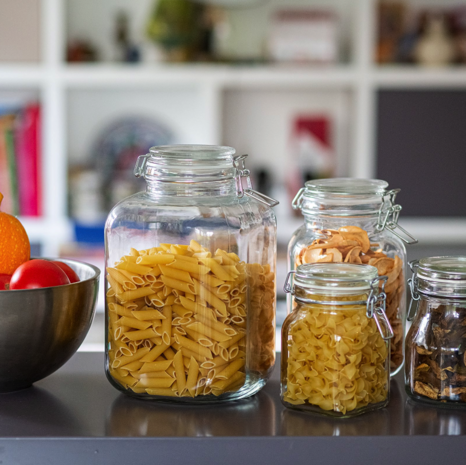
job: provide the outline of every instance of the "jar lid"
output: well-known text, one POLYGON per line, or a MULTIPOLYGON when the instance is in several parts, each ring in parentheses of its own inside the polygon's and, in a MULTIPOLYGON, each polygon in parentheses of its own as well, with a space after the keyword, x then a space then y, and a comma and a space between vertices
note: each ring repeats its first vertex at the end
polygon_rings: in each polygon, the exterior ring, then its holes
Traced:
POLYGON ((374 179, 342 178, 330 178, 309 181, 305 183, 305 187, 301 189, 293 201, 292 205, 294 209, 301 209, 303 214, 312 216, 317 215, 338 216, 342 217, 353 216, 373 216, 378 214, 384 202, 384 198, 387 194, 388 183, 382 180, 374 179))
POLYGON ((153 178, 159 181, 166 181, 171 182, 176 178, 177 182, 189 182, 206 181, 222 179, 234 179, 236 172, 234 161, 235 149, 231 147, 210 145, 169 145, 165 146, 155 146, 150 148, 144 174, 146 178, 153 178))
POLYGON ((374 179, 342 178, 332 178, 328 179, 321 179, 309 181, 305 183, 305 187, 308 193, 317 195, 322 194, 337 194, 341 196, 368 195, 377 195, 381 196, 385 194, 388 183, 382 180, 374 179))
POLYGON ((314 263, 310 264, 304 264, 297 267, 294 280, 296 286, 306 290, 326 293, 334 295, 356 295, 368 292, 372 289, 372 284, 374 279, 378 278, 378 270, 374 266, 363 264, 333 263, 314 263))
POLYGON ((438 257, 429 257, 420 259, 418 263, 414 262, 410 263, 415 272, 415 283, 419 292, 434 296, 456 298, 466 298, 466 256, 440 256, 438 257))

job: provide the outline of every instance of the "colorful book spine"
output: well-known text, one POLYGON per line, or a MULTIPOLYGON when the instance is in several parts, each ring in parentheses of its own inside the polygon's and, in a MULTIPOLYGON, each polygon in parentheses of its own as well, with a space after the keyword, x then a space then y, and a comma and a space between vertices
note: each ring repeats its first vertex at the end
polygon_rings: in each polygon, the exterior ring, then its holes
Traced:
POLYGON ((41 132, 40 123, 40 108, 38 104, 31 104, 21 111, 15 134, 15 140, 18 182, 19 211, 22 216, 40 216, 42 212, 42 199, 40 133, 41 132))

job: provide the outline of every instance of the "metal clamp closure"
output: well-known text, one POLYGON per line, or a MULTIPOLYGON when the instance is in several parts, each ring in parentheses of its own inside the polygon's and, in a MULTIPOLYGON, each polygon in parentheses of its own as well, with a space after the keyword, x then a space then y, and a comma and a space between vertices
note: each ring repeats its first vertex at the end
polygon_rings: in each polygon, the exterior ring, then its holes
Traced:
POLYGON ((304 192, 305 194, 306 188, 304 187, 300 189, 294 198, 292 202, 292 208, 296 210, 300 209, 302 207, 304 192))
POLYGON ((135 177, 140 177, 144 176, 145 171, 145 167, 147 163, 147 162, 151 155, 149 154, 145 154, 147 155, 140 155, 137 160, 133 172, 135 177))
POLYGON ((245 154, 234 157, 234 165, 236 169, 235 183, 236 185, 237 197, 241 198, 245 195, 258 201, 270 207, 273 207, 279 204, 279 202, 272 198, 254 190, 252 184, 250 176, 250 170, 245 168, 245 159, 249 156, 246 154, 245 154), (246 180, 246 188, 244 188, 243 183, 243 178, 247 179, 246 180))
POLYGON ((291 282, 291 276, 297 271, 290 271, 287 275, 283 288, 285 293, 293 295, 296 301, 301 303, 338 306, 361 305, 366 305, 366 316, 374 319, 378 329, 383 339, 386 340, 393 338, 394 334, 393 330, 385 312, 386 300, 386 294, 384 290, 385 284, 388 278, 387 276, 380 276, 372 280, 370 284, 371 288, 367 300, 357 301, 326 301, 310 299, 302 297, 296 297, 293 286, 291 282), (379 292, 379 284, 381 281, 381 289, 379 292))
POLYGON ((391 189, 383 198, 383 202, 379 210, 378 223, 376 227, 377 231, 382 231, 385 229, 389 230, 406 244, 409 245, 415 244, 419 241, 398 224, 399 215, 402 209, 401 205, 395 204, 395 199, 400 189, 391 189))
POLYGON ((293 271, 288 272, 287 277, 286 277, 283 289, 286 294, 291 293, 289 294, 294 295, 294 291, 291 282, 291 276, 297 272, 293 270, 293 271))
POLYGON ((420 295, 417 291, 418 281, 417 272, 419 264, 419 260, 413 260, 408 263, 413 273, 412 277, 408 279, 408 284, 410 289, 411 295, 411 299, 410 304, 408 309, 407 318, 408 321, 412 321, 415 317, 417 313, 418 303, 420 299, 420 295))

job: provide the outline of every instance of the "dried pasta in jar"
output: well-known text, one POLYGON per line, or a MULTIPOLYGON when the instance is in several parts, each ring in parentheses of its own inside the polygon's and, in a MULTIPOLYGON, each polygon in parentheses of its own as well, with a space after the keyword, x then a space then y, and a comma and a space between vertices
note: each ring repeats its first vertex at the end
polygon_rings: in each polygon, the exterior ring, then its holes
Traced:
POLYGON ((269 265, 246 264, 235 254, 218 248, 213 253, 192 240, 189 245, 163 243, 159 246, 143 250, 133 249, 112 267, 107 268, 107 304, 108 376, 118 388, 138 396, 171 398, 214 399, 228 393, 240 393, 242 388, 258 377, 265 377, 274 363, 274 336, 275 276, 269 265))
MULTIPOLYGON (((417 242, 407 231, 397 225, 401 207, 395 202, 399 189, 390 189, 386 181, 376 179, 330 178, 307 181, 293 201, 293 208, 300 210, 304 218, 304 224, 295 231, 289 243, 288 270, 295 270, 298 265, 312 263, 335 263, 368 264, 377 268, 379 276, 387 276, 388 280, 385 284, 386 300, 386 313, 394 333, 391 343, 390 370, 392 377, 400 371, 404 361, 404 342, 406 315, 406 288, 405 283, 407 258, 405 245, 413 244, 417 242)), ((293 310, 293 298, 288 298, 288 312, 293 310)))
POLYGON ((301 265, 296 272, 294 295, 297 304, 295 310, 286 318, 282 331, 281 397, 284 404, 289 407, 337 416, 350 416, 385 406, 388 402, 389 388, 389 342, 390 326, 383 311, 384 304, 383 297, 377 301, 379 313, 369 317, 367 301, 370 297, 370 284, 377 276, 377 270, 371 266, 358 267, 353 264, 332 264, 301 265), (379 330, 376 317, 380 327, 387 330, 379 330))
POLYGON ((391 343, 391 353, 390 362, 392 371, 396 371, 403 363, 404 304, 404 297, 405 287, 403 269, 403 263, 399 256, 395 254, 393 258, 387 256, 377 243, 371 243, 366 231, 356 226, 345 226, 335 230, 318 230, 317 232, 321 238, 314 241, 308 246, 301 248, 296 257, 296 266, 309 263, 343 262, 357 264, 368 264, 376 267, 379 276, 388 276, 385 291, 387 296, 386 313, 394 332, 394 337, 391 343))

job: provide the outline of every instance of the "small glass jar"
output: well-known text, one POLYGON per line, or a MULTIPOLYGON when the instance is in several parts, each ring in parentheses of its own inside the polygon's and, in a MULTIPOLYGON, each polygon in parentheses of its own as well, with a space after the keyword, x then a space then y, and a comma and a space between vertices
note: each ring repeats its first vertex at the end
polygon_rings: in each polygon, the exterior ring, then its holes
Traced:
POLYGON ((234 156, 235 150, 228 146, 154 146, 148 155, 140 156, 134 170, 137 177, 143 176, 147 183, 147 190, 127 198, 116 205, 110 213, 106 225, 106 372, 110 382, 118 389, 135 397, 180 402, 216 402, 237 400, 254 394, 264 386, 272 371, 275 359, 276 218, 271 208, 276 202, 252 189, 248 171, 244 167, 245 156, 234 156))
MULTIPOLYGON (((406 273, 406 252, 403 242, 409 244, 418 242, 396 223, 402 206, 394 204, 399 189, 387 190, 388 183, 380 180, 341 178, 308 181, 293 200, 293 208, 302 210, 305 222, 294 234, 290 241, 288 251, 288 270, 295 270, 298 265, 310 263, 341 262, 356 264, 368 264, 377 268, 379 276, 387 275, 388 279, 385 290, 387 296, 386 305, 386 313, 394 332, 394 337, 391 343, 391 353, 390 368, 392 376, 400 370, 403 363, 403 340, 405 332, 406 304, 405 279, 406 273)), ((288 312, 292 311, 294 304, 292 296, 288 296, 288 312)))
POLYGON ((286 318, 282 328, 281 398, 284 405, 290 408, 338 417, 350 417, 386 406, 389 400, 389 363, 390 343, 393 333, 385 313, 385 295, 383 287, 387 278, 378 276, 377 268, 367 265, 359 265, 342 263, 303 264, 288 275, 284 291, 293 295, 296 305, 292 313, 286 318), (291 274, 294 274, 294 286, 288 284, 291 274))
POLYGON ((407 393, 411 399, 434 405, 450 406, 455 408, 459 406, 466 406, 466 256, 426 257, 409 263, 414 275, 409 281, 415 307, 413 321, 406 337, 405 385, 407 393))

